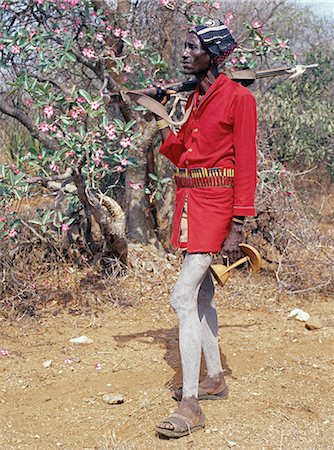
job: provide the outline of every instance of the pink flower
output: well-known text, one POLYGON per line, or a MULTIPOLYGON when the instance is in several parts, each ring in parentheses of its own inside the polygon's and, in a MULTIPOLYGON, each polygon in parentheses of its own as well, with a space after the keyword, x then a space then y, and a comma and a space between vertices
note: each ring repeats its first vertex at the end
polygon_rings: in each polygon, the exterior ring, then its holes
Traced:
POLYGON ((129 34, 129 31, 127 30, 122 30, 121 35, 123 38, 127 38, 129 34))
POLYGON ((242 56, 239 60, 239 61, 241 64, 245 64, 247 62, 247 58, 244 56, 242 56))
POLYGON ((45 105, 43 109, 43 113, 49 118, 51 118, 54 114, 54 110, 53 106, 49 105, 45 105))
POLYGON ((214 2, 212 6, 216 9, 220 9, 221 6, 219 2, 214 2))
POLYGON ((280 42, 279 45, 279 47, 283 49, 287 47, 287 43, 285 42, 280 42))
POLYGON ((86 102, 85 98, 83 97, 77 97, 76 100, 77 103, 82 104, 86 102))
POLYGON ((114 126, 111 123, 109 126, 105 128, 107 136, 108 139, 111 140, 115 139, 117 137, 116 134, 114 126))
POLYGON ((65 153, 65 156, 66 158, 71 157, 75 157, 76 155, 75 151, 71 150, 73 151, 69 151, 65 153))
POLYGON ((61 229, 62 227, 62 231, 64 232, 66 232, 70 231, 70 224, 66 223, 63 223, 61 229))
POLYGON ((45 132, 49 131, 49 125, 45 122, 41 122, 38 127, 38 128, 41 132, 45 132))
POLYGON ((137 184, 132 181, 130 181, 129 184, 130 188, 134 190, 138 190, 143 189, 143 185, 140 183, 137 184))
POLYGON ((100 106, 99 102, 95 101, 91 101, 90 104, 91 109, 93 110, 97 110, 99 109, 101 105, 100 106))
POLYGON ((9 238, 14 239, 17 235, 18 234, 16 229, 12 229, 8 234, 9 238))
POLYGON ((104 41, 104 37, 102 33, 97 33, 96 36, 96 40, 103 43, 104 41))
POLYGON ((83 48, 82 52, 83 56, 87 57, 88 58, 94 58, 95 56, 94 49, 92 48, 83 48))
POLYGON ((227 24, 227 26, 232 22, 233 18, 234 18, 233 13, 230 12, 226 14, 224 18, 224 22, 226 26, 227 24))
POLYGON ((85 37, 85 33, 81 31, 80 31, 78 35, 79 38, 82 39, 85 37))
POLYGON ((125 65, 124 70, 124 71, 128 73, 132 73, 133 71, 132 67, 129 65, 125 65))
POLYGON ((5 349, 1 348, 3 349, 0 349, 0 356, 5 357, 3 356, 8 356, 9 354, 9 352, 5 349))
POLYGON ((4 223, 8 220, 7 219, 6 217, 0 217, 0 224, 1 222, 4 223))
POLYGON ((231 60, 231 63, 235 65, 238 61, 239 60, 235 57, 234 56, 231 60))
POLYGON ((128 166, 128 159, 125 158, 120 160, 120 164, 123 166, 128 166))
POLYGON ((120 37, 122 32, 121 28, 117 28, 113 30, 113 32, 114 36, 119 37, 120 37))
POLYGON ((134 48, 139 49, 143 48, 143 45, 141 40, 137 39, 136 38, 133 42, 133 44, 134 48))
POLYGON ((253 24, 253 28, 259 30, 259 32, 262 32, 262 23, 259 21, 255 21, 253 24))
POLYGON ((56 161, 52 161, 49 166, 50 170, 55 171, 53 172, 58 172, 59 170, 59 166, 54 162, 56 161))
POLYGON ((1 41, 0 43, 0 50, 1 52, 4 48, 4 45, 1 41))
POLYGON ((265 37, 265 42, 269 47, 271 44, 271 40, 268 36, 266 39, 265 37))
POLYGON ((94 161, 96 166, 99 167, 102 163, 102 159, 99 157, 94 157, 93 160, 94 161))
POLYGON ((16 44, 14 44, 11 50, 12 53, 15 54, 19 54, 21 50, 20 51, 20 47, 16 44))
POLYGON ((120 164, 116 169, 117 173, 122 173, 124 170, 124 166, 123 168, 120 164))
POLYGON ((78 113, 76 109, 72 109, 69 114, 70 114, 71 118, 75 120, 76 119, 78 118, 78 113))
POLYGON ((126 137, 122 137, 120 141, 120 145, 124 148, 126 148, 130 146, 131 146, 131 142, 130 138, 126 137))
POLYGON ((102 364, 100 363, 96 363, 95 365, 95 369, 98 371, 102 369, 102 364))

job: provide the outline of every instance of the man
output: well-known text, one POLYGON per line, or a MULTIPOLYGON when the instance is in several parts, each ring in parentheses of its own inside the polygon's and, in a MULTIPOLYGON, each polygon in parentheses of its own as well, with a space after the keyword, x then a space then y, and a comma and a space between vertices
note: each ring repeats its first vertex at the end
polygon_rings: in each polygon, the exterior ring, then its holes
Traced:
POLYGON ((174 247, 186 250, 185 258, 177 281, 171 296, 171 302, 179 321, 179 343, 183 377, 183 387, 174 394, 181 401, 177 411, 159 424, 156 430, 158 435, 166 437, 180 437, 204 427, 204 415, 199 405, 200 399, 221 399, 226 397, 228 389, 224 379, 218 342, 218 322, 214 299, 214 287, 209 270, 213 254, 222 251, 233 260, 238 254, 239 244, 242 240, 243 217, 255 215, 254 200, 256 181, 256 106, 254 97, 249 90, 218 71, 218 67, 237 46, 226 26, 218 19, 192 29, 187 36, 183 56, 183 73, 195 76, 198 82, 196 90, 186 105, 191 108, 190 116, 177 135, 170 130, 167 122, 161 119, 157 121, 163 143, 159 151, 177 166, 175 177, 177 189, 172 241, 174 247), (199 384, 201 349, 204 354, 208 376, 199 384))

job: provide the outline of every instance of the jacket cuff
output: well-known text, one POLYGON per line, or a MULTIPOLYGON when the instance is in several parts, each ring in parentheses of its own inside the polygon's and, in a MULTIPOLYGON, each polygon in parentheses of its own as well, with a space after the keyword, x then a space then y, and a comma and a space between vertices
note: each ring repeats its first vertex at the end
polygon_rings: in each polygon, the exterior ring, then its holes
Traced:
POLYGON ((254 206, 243 206, 245 207, 239 206, 234 206, 233 209, 233 216, 255 216, 256 214, 256 210, 254 206))

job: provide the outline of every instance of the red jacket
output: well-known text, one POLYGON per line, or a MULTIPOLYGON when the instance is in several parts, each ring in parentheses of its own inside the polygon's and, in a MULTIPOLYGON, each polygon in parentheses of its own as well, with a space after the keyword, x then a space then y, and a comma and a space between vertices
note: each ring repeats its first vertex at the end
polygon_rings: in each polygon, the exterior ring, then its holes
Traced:
POLYGON ((221 73, 199 102, 197 101, 199 94, 198 88, 188 102, 188 106, 193 103, 192 111, 188 120, 181 128, 176 136, 172 131, 159 151, 180 168, 212 167, 235 168, 234 188, 222 187, 190 188, 177 188, 172 243, 175 248, 186 247, 189 253, 198 252, 217 252, 221 250, 224 241, 229 232, 232 216, 250 216, 255 215, 254 199, 256 184, 256 105, 255 98, 248 89, 221 73), (186 245, 179 244, 180 222, 185 197, 188 203, 188 241, 186 245))

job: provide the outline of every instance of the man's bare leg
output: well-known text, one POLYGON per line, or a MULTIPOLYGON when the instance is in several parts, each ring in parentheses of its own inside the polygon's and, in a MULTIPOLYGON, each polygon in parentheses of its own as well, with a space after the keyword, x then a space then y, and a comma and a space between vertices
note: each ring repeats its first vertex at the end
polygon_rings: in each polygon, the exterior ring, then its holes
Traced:
MULTIPOLYGON (((201 412, 198 401, 198 390, 202 340, 201 324, 198 312, 198 296, 201 285, 207 273, 209 267, 212 261, 212 255, 205 253, 196 253, 192 254, 186 254, 178 279, 172 293, 171 300, 171 304, 177 315, 179 322, 179 344, 183 378, 183 396, 177 412, 189 418, 195 422, 200 416, 201 412)), ((160 427, 173 430, 173 425, 163 422, 158 426, 160 427)))
POLYGON ((198 296, 198 313, 201 324, 202 338, 202 347, 205 359, 207 370, 207 376, 200 384, 201 388, 208 394, 216 394, 222 392, 227 386, 223 374, 218 338, 218 319, 214 297, 215 289, 209 269, 208 270, 200 288, 198 296))

